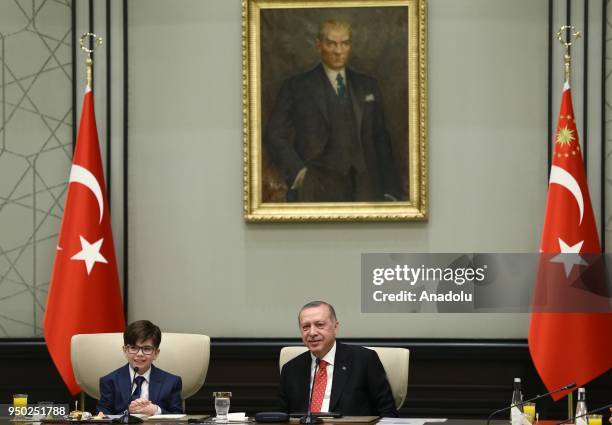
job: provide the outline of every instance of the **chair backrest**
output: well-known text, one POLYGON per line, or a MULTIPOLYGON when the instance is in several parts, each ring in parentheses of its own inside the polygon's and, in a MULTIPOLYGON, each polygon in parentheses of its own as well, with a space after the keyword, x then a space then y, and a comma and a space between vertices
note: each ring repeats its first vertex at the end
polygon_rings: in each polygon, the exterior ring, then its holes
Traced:
MULTIPOLYGON (((409 362, 409 350, 404 348, 384 347, 366 347, 377 352, 385 371, 394 399, 396 407, 399 410, 404 402, 407 393, 409 362)), ((281 370, 284 364, 308 350, 303 346, 288 346, 282 348, 279 357, 279 366, 281 370)))
MULTIPOLYGON (((123 333, 101 333, 99 334, 81 334, 73 336, 71 342, 71 361, 76 380, 83 392, 96 399, 100 399, 99 386, 99 378, 126 364, 126 359, 123 353, 123 333)), ((207 372, 210 356, 210 339, 207 335, 174 333, 167 333, 163 332, 160 353, 154 363, 158 368, 182 377, 182 391, 181 396, 183 400, 195 394, 203 385, 207 372)))

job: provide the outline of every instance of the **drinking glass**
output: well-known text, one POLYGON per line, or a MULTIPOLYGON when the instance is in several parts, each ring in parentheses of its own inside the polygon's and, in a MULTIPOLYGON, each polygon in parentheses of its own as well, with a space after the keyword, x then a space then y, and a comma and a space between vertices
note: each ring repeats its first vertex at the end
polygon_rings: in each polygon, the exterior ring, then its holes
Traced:
POLYGON ((45 401, 40 401, 38 404, 38 412, 35 416, 34 414, 32 419, 35 421, 39 421, 46 418, 51 419, 53 418, 52 412, 53 408, 53 402, 45 401))
POLYGON ((536 414, 536 404, 532 402, 528 402, 523 404, 523 414, 525 418, 525 420, 531 424, 533 424, 535 420, 536 414))
POLYGON ((24 410, 22 412, 21 409, 19 414, 15 414, 15 418, 16 420, 20 420, 25 418, 25 410, 27 409, 28 395, 26 394, 13 394, 13 406, 15 409, 20 408, 24 410))
POLYGON ((587 415, 587 421, 588 425, 602 425, 602 415, 598 415, 594 414, 595 415, 587 415))
POLYGON ((215 400, 216 422, 224 423, 228 423, 228 414, 230 406, 230 399, 233 393, 229 392, 214 392, 213 395, 215 400))

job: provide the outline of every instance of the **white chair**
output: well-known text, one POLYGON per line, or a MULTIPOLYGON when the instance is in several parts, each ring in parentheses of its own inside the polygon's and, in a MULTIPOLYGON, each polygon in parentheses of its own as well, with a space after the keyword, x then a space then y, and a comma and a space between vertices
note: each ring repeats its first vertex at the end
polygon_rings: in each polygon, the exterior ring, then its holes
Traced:
MULTIPOLYGON (((99 384, 100 378, 127 363, 122 348, 123 344, 123 333, 101 333, 99 334, 84 334, 74 335, 71 340, 71 360, 76 381, 84 392, 96 399, 100 399, 99 384)), ((210 339, 207 335, 174 333, 163 333, 160 348, 160 353, 154 363, 158 367, 182 378, 182 389, 181 396, 183 400, 195 394, 203 385, 207 372, 210 356, 210 339)))
MULTIPOLYGON (((409 350, 404 348, 384 347, 366 347, 377 352, 385 371, 394 399, 396 407, 398 411, 406 399, 408 380, 409 356, 409 350)), ((308 350, 303 346, 288 346, 282 348, 279 357, 279 364, 280 370, 289 361, 308 350)))

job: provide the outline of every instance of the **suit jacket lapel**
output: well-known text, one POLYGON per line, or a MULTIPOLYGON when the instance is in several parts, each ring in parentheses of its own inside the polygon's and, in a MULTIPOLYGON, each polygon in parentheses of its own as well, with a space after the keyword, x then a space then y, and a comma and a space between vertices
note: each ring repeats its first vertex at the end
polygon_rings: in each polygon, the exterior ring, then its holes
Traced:
POLYGON ((365 97, 364 93, 362 92, 362 88, 357 85, 355 81, 356 80, 353 72, 347 67, 346 72, 348 83, 349 89, 349 93, 353 107, 354 112, 358 131, 357 134, 360 139, 361 135, 361 128, 363 113, 363 104, 365 97))
POLYGON ((319 109, 325 120, 329 121, 328 111, 325 92, 325 88, 327 84, 330 84, 328 79, 326 75, 322 64, 319 64, 313 71, 308 85, 309 85, 311 95, 315 103, 319 109))
POLYGON ((297 407, 297 411, 307 411, 310 394, 311 372, 311 366, 312 358, 311 360, 310 350, 303 354, 303 365, 299 369, 305 371, 298 377, 298 381, 296 382, 296 386, 300 391, 297 400, 301 400, 301 405, 297 407))
POLYGON ((119 383, 120 392, 122 395, 124 400, 127 400, 127 405, 129 406, 131 399, 131 390, 130 385, 132 381, 130 374, 129 363, 120 370, 119 374, 118 385, 119 383))
POLYGON ((151 369, 149 387, 149 400, 159 405, 159 397, 161 389, 162 382, 159 370, 153 365, 151 365, 151 369))
POLYGON ((341 397, 343 390, 345 384, 351 371, 352 358, 344 345, 340 343, 337 343, 336 348, 336 353, 334 363, 334 368, 332 384, 332 390, 330 398, 329 411, 335 411, 341 397))

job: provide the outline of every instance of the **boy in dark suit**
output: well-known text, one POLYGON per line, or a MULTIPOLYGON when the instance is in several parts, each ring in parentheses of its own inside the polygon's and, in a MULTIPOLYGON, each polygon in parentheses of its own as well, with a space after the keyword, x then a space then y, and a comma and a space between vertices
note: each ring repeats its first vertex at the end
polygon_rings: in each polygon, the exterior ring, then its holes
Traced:
POLYGON ((145 319, 131 323, 125 330, 123 351, 128 363, 120 368, 100 378, 100 399, 96 410, 105 414, 121 414, 126 410, 133 414, 155 415, 160 414, 183 413, 181 396, 182 382, 180 377, 169 373, 157 368, 152 364, 160 352, 161 334, 160 328, 145 319))

